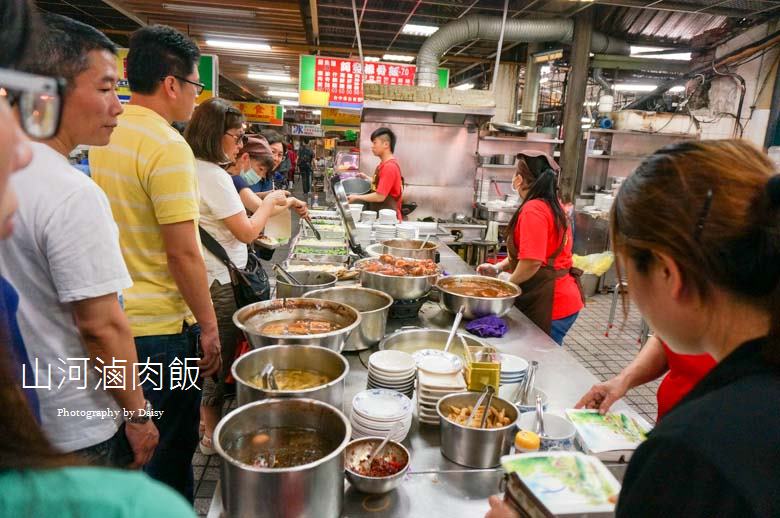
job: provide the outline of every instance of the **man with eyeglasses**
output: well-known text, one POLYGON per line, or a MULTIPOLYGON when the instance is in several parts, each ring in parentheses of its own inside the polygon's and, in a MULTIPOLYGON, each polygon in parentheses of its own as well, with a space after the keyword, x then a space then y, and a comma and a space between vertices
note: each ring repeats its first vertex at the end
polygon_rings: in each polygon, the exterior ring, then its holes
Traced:
MULTIPOLYGON (((0 267, 21 293, 19 323, 31 358, 37 360, 41 372, 65 359, 88 357, 110 364, 115 360, 131 365, 138 360, 129 324, 116 295, 132 284, 119 247, 118 233, 105 194, 91 180, 69 165, 68 154, 78 145, 106 146, 122 109, 116 94, 116 46, 103 34, 89 26, 59 15, 43 14, 40 34, 36 37, 35 47, 20 68, 27 72, 65 79, 67 86, 55 114, 62 117, 56 133, 44 135, 45 116, 33 125, 26 108, 30 101, 19 98, 20 120, 26 120, 40 141, 32 143, 33 161, 11 181, 20 201, 14 235, 0 245, 0 267)), ((139 467, 149 461, 158 441, 158 431, 151 422, 125 422, 120 430, 121 419, 95 420, 86 424, 81 417, 62 417, 60 409, 92 411, 109 408, 124 415, 147 408, 143 392, 137 387, 138 375, 130 375, 124 389, 83 390, 81 383, 64 383, 55 390, 40 390, 41 424, 53 445, 64 452, 77 452, 92 464, 139 467)), ((100 384, 98 372, 85 368, 85 380, 91 388, 100 384)), ((45 107, 47 97, 37 96, 37 103, 45 107)))
MULTIPOLYGON (((187 142, 171 125, 173 121, 186 122, 191 118, 197 96, 203 91, 198 72, 200 52, 196 44, 186 36, 171 27, 154 25, 140 28, 130 38, 127 72, 131 98, 107 147, 90 151, 90 166, 94 180, 107 194, 119 229, 121 246, 134 286, 124 292, 125 309, 130 322, 139 358, 168 366, 175 362, 190 365, 190 361, 200 355, 200 376, 211 376, 220 368, 220 347, 216 318, 210 295, 205 266, 197 235, 199 200, 194 156, 187 142)), ((162 415, 153 419, 160 432, 160 443, 145 471, 153 477, 171 486, 193 502, 192 458, 198 443, 200 392, 197 388, 179 389, 166 378, 160 391, 149 384, 143 386, 146 398, 162 415)))

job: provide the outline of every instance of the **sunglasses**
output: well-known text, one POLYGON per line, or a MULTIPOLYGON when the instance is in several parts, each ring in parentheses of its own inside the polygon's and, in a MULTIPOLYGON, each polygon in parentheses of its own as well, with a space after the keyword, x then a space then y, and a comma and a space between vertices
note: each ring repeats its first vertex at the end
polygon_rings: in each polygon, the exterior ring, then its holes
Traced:
MULTIPOLYGON (((202 83, 189 80, 181 76, 175 75, 171 75, 178 80, 192 85, 195 87, 196 93, 199 97, 204 90, 206 85, 202 83)), ((162 78, 161 81, 165 79, 166 78, 162 78)))
POLYGON ((20 124, 24 132, 33 139, 47 139, 56 135, 60 124, 65 87, 65 83, 63 79, 37 75, 6 69, 0 69, 0 97, 4 97, 10 105, 18 108, 20 116, 20 124))

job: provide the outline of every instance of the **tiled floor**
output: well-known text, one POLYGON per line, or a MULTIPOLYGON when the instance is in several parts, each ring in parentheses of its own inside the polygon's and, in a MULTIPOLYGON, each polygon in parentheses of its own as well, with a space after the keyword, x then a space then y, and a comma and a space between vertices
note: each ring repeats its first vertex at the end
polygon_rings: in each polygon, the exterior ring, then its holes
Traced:
MULTIPOLYGON (((610 330, 609 337, 605 336, 606 325, 612 300, 611 294, 593 296, 567 336, 564 345, 588 370, 601 380, 607 380, 620 372, 634 357, 639 349, 640 320, 636 310, 630 310, 628 317, 624 322, 620 300, 618 306, 614 327, 610 330)), ((196 492, 195 508, 199 516, 205 516, 209 508, 219 474, 220 460, 218 456, 206 457, 197 452, 193 460, 195 468, 196 492)), ((658 383, 654 382, 631 391, 626 398, 627 402, 651 423, 655 421, 656 409, 655 394, 658 383)), ((230 407, 234 406, 236 402, 231 402, 230 407)))

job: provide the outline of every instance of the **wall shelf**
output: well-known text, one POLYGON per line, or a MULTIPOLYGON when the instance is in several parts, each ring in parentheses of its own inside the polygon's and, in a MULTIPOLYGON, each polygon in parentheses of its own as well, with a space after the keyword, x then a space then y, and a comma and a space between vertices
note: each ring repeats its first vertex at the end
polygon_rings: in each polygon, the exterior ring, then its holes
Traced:
POLYGON ((538 143, 559 144, 563 143, 563 140, 555 139, 537 139, 539 138, 530 139, 519 137, 505 137, 489 136, 480 137, 480 140, 491 141, 508 141, 520 143, 538 143))
POLYGON ((478 165, 478 168, 489 169, 512 169, 517 168, 515 164, 510 165, 490 164, 484 164, 482 165, 478 165))

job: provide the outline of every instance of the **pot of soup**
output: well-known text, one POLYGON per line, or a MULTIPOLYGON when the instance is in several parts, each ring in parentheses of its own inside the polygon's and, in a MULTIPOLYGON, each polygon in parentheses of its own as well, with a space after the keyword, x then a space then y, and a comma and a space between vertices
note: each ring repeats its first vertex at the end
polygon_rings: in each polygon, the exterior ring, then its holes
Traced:
POLYGON ((344 487, 344 451, 350 440, 352 426, 341 410, 316 399, 268 399, 242 406, 226 415, 218 424, 214 433, 214 446, 221 459, 221 493, 225 517, 294 518, 313 516, 328 518, 338 517, 342 510, 344 487))
POLYGON ((427 259, 435 261, 438 247, 438 243, 423 240, 411 239, 393 239, 381 241, 381 253, 388 254, 397 257, 423 260, 427 259))
POLYGON ((451 313, 457 313, 461 307, 465 307, 463 317, 467 319, 473 319, 490 315, 503 316, 509 312, 520 293, 520 288, 513 283, 493 278, 476 275, 455 275, 439 279, 436 286, 440 293, 440 306, 451 313))
POLYGON ((307 345, 274 345, 251 351, 241 356, 233 363, 231 371, 236 381, 237 402, 239 406, 269 398, 283 398, 300 397, 314 399, 328 403, 337 408, 342 408, 345 380, 349 370, 349 363, 340 353, 322 347, 307 345), (261 377, 261 372, 270 363, 274 369, 273 377, 276 384, 276 390, 269 388, 267 379, 261 377))
POLYGON ((233 322, 245 335, 250 345, 254 349, 275 345, 316 345, 340 352, 350 334, 361 323, 361 315, 357 310, 348 305, 326 300, 301 298, 287 298, 259 302, 243 307, 234 313, 233 322))

